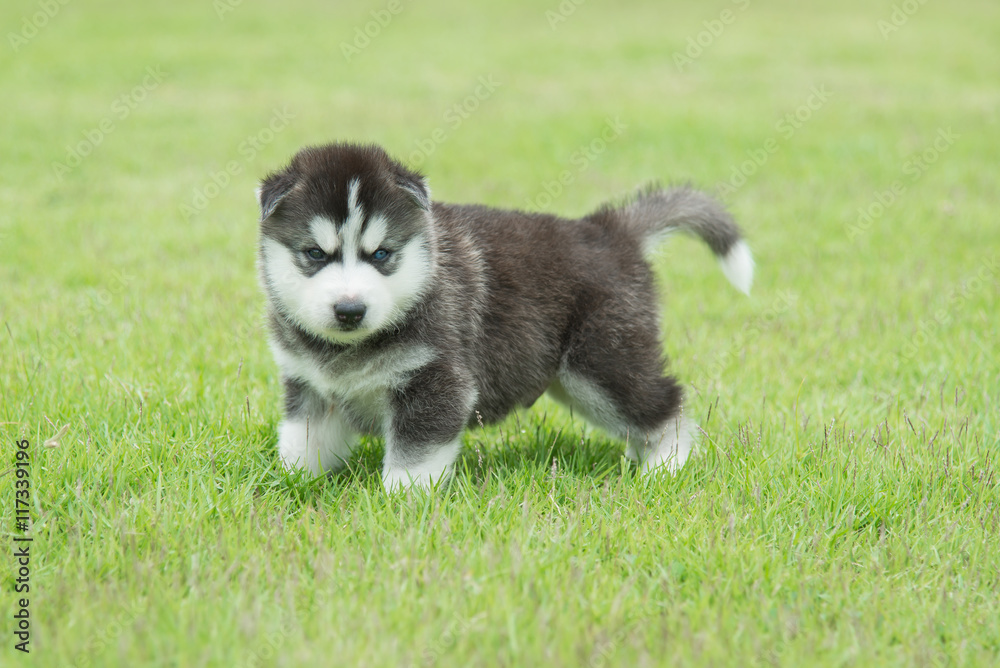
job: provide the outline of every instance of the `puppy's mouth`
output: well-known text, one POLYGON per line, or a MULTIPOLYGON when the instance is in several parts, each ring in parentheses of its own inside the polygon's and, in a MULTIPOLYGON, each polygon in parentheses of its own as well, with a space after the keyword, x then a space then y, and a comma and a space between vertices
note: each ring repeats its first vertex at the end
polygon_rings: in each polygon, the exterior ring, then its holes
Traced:
POLYGON ((373 332, 363 323, 349 325, 336 322, 328 324, 326 328, 322 331, 321 336, 332 343, 339 344, 353 344, 361 341, 369 337, 373 332))
POLYGON ((332 329, 339 332, 354 332, 362 329, 362 322, 353 323, 335 322, 333 325, 332 329))

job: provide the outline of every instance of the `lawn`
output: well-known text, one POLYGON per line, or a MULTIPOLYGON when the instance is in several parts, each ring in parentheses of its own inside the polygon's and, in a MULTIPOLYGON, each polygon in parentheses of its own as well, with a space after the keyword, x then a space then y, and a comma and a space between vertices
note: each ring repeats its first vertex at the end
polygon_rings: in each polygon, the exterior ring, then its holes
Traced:
POLYGON ((995 665, 1000 661, 1000 234, 997 160, 1000 155, 1000 5, 986 0, 822 3, 719 1, 670 7, 656 0, 330 3, 314 0, 157 2, 13 0, 1 6, 0 88, 6 100, 0 131, 0 497, 1 665, 47 666, 934 666, 995 665), (346 139, 377 142, 427 175, 435 198, 579 215, 648 181, 690 182, 720 195, 742 224, 758 263, 750 299, 728 286, 707 249, 691 238, 673 238, 656 261, 663 294, 664 353, 688 389, 687 411, 701 424, 700 453, 677 476, 641 477, 622 458, 623 448, 545 399, 499 426, 469 432, 453 484, 432 494, 386 497, 379 481, 382 441, 371 439, 345 474, 317 480, 283 474, 275 452, 281 385, 266 343, 255 270, 256 182, 306 144, 346 139), (16 650, 18 619, 26 613, 30 654, 16 650), (22 480, 30 481, 29 503, 15 505, 22 480), (28 545, 27 576, 14 553, 28 545))

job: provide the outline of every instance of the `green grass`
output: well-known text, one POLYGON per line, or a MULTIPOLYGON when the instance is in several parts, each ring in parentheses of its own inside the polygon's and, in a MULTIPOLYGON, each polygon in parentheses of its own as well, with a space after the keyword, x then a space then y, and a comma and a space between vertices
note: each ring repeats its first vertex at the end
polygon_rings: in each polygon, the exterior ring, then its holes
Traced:
MULTIPOLYGON (((0 49, 0 89, 6 95, 0 133, 0 406, 2 530, 0 664, 47 666, 526 666, 695 665, 926 666, 995 665, 1000 659, 1000 500, 997 471, 1000 392, 997 186, 1000 8, 992 2, 927 3, 885 39, 877 21, 891 18, 893 2, 704 4, 583 3, 552 31, 545 14, 559 3, 402 2, 402 11, 348 64, 340 46, 382 6, 300 0, 241 3, 220 20, 211 2, 162 3, 68 2, 27 44, 0 49), (741 187, 724 194, 755 249, 759 270, 752 299, 729 289, 707 250, 688 238, 671 241, 656 268, 664 283, 664 343, 673 372, 689 385, 688 410, 703 427, 702 454, 675 477, 641 478, 621 460, 622 448, 544 400, 498 427, 469 433, 454 484, 430 496, 385 497, 378 478, 382 442, 371 441, 348 472, 324 481, 285 476, 275 458, 281 391, 260 323, 263 305, 255 279, 255 182, 305 144, 338 139, 377 141, 405 159, 439 127, 446 137, 420 163, 438 199, 523 207, 617 116, 627 126, 546 208, 575 216, 652 178, 718 188, 761 146, 776 147, 741 187), (14 442, 32 441, 31 655, 14 651, 14 442), (681 72, 672 58, 728 6, 736 18, 681 72), (58 179, 52 168, 104 118, 114 127, 80 164, 58 179), (444 114, 474 92, 483 75, 501 82, 456 128, 444 114), (789 137, 777 124, 805 103, 816 85, 832 93, 789 137), (924 170, 906 165, 947 129, 958 135, 924 170), (293 117, 260 147, 242 146, 284 108, 293 117), (186 210, 230 161, 236 173, 191 215, 186 210), (859 227, 859 211, 896 184, 900 189, 881 214, 859 227), (163 75, 128 100, 151 66, 163 75), (65 424, 69 429, 54 447, 42 447, 65 424)), ((3 35, 20 31, 39 5, 21 0, 0 7, 3 35)))

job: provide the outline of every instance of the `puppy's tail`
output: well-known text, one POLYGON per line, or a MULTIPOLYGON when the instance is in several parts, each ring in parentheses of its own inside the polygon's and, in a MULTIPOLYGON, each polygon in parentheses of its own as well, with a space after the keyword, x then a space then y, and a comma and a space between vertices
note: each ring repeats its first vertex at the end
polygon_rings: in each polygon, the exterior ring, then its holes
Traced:
POLYGON ((609 214, 642 239, 644 251, 651 252, 670 234, 679 230, 695 235, 708 245, 719 261, 724 274, 737 289, 748 295, 753 282, 754 264, 752 255, 732 217, 718 201, 703 192, 685 186, 667 189, 657 188, 647 189, 623 205, 602 209, 600 213, 609 214))

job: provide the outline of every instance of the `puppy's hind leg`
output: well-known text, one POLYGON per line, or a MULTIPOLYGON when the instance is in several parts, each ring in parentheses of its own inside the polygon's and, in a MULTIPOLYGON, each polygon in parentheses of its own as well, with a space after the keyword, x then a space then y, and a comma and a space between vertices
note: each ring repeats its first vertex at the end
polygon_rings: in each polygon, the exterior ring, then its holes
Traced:
POLYGON ((589 377, 578 370, 561 371, 558 390, 551 392, 552 396, 581 414, 584 418, 616 437, 626 441, 625 457, 640 464, 642 472, 650 472, 661 467, 675 473, 683 466, 694 449, 696 425, 682 415, 681 388, 669 377, 656 377, 639 380, 633 377, 629 381, 638 397, 632 397, 633 392, 615 393, 617 383, 595 378, 592 369, 588 369, 589 377))
POLYGON ((561 364, 554 398, 566 401, 560 394, 568 397, 570 405, 580 411, 585 418, 627 442, 626 457, 639 463, 644 473, 662 467, 671 472, 679 470, 687 460, 694 447, 695 426, 682 415, 683 390, 672 377, 662 375, 663 366, 658 335, 651 319, 634 312, 623 314, 620 302, 612 309, 597 310, 584 324, 571 342, 561 364))
POLYGON ((669 418, 656 428, 637 435, 641 438, 630 442, 626 454, 631 459, 640 463, 642 472, 650 472, 661 467, 672 473, 679 471, 695 449, 695 435, 697 428, 695 423, 681 414, 676 417, 669 418))

